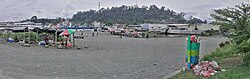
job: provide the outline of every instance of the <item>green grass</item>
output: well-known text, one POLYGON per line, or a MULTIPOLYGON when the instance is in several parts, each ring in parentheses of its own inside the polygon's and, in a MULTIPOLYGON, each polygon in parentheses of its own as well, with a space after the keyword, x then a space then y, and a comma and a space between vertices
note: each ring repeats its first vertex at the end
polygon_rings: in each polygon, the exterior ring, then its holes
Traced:
POLYGON ((250 70, 249 72, 250 68, 250 67, 241 66, 237 66, 237 67, 228 68, 226 69, 227 71, 226 72, 222 72, 216 75, 217 76, 212 76, 211 79, 249 79, 250 77, 250 70))
POLYGON ((173 77, 169 78, 170 79, 250 79, 250 67, 248 66, 243 65, 244 63, 241 55, 238 55, 236 48, 236 45, 227 45, 229 46, 224 46, 226 47, 216 49, 215 51, 208 55, 206 55, 201 59, 204 60, 209 60, 207 61, 213 60, 217 61, 220 66, 223 66, 221 67, 227 71, 223 72, 220 72, 215 74, 215 75, 208 78, 206 78, 202 76, 195 76, 193 72, 191 71, 185 71, 187 72, 182 71, 182 72, 178 74, 173 77))
POLYGON ((169 78, 170 79, 250 79, 250 67, 240 66, 235 66, 237 67, 224 68, 227 70, 224 72, 220 72, 215 74, 215 75, 208 78, 206 78, 202 76, 195 76, 193 72, 190 71, 182 72, 173 77, 169 78))
POLYGON ((170 79, 250 79, 250 67, 249 67, 242 65, 243 63, 242 59, 238 56, 232 56, 234 57, 225 58, 218 62, 223 68, 223 69, 227 70, 225 72, 221 72, 217 73, 214 75, 208 78, 206 78, 202 76, 195 76, 193 72, 191 71, 182 71, 182 72, 178 74, 173 77, 169 78, 170 79))
MULTIPOLYGON (((18 33, 12 33, 4 34, 1 36, 2 38, 11 37, 12 39, 16 39, 15 38, 19 40, 22 40, 28 38, 29 33, 30 35, 31 42, 32 41, 37 41, 35 40, 42 41, 43 40, 43 36, 46 34, 49 36, 54 36, 52 34, 42 33, 38 34, 38 35, 37 37, 37 33, 33 32, 27 33, 29 32, 23 33, 24 32, 20 32, 18 33)), ((61 38, 60 36, 59 38, 61 38)))
POLYGON ((235 50, 236 46, 236 45, 231 44, 226 46, 225 46, 221 48, 217 48, 215 51, 208 55, 206 55, 201 59, 203 60, 212 61, 210 60, 215 60, 219 61, 217 60, 229 57, 234 56, 238 54, 236 48, 235 50))

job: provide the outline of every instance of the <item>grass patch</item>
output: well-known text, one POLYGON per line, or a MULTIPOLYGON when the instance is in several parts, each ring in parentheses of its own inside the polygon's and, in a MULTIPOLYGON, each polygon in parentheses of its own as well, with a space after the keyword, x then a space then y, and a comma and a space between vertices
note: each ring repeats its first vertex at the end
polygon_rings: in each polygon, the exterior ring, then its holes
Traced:
POLYGON ((242 65, 243 63, 242 58, 241 60, 240 56, 232 56, 224 59, 220 59, 222 60, 218 62, 223 68, 223 69, 227 70, 224 72, 220 72, 216 74, 215 75, 208 78, 206 78, 202 76, 195 76, 193 72, 191 71, 185 71, 187 72, 182 71, 182 72, 178 74, 173 77, 169 78, 170 79, 249 79, 250 77, 250 67, 248 67, 244 65, 242 65))
POLYGON ((221 59, 234 56, 238 54, 236 48, 237 45, 229 44, 231 45, 227 45, 221 48, 217 48, 215 51, 208 55, 206 55, 201 59, 204 60, 210 61, 214 60, 219 61, 221 59))
POLYGON ((221 48, 217 48, 215 51, 208 55, 206 55, 200 60, 205 60, 209 61, 213 60, 217 61, 220 66, 223 66, 221 67, 227 71, 223 72, 220 72, 215 74, 215 75, 208 78, 206 78, 202 76, 195 76, 193 71, 185 71, 187 72, 182 71, 182 72, 178 74, 173 77, 169 78, 170 79, 250 79, 250 67, 245 65, 244 66, 244 62, 242 58, 242 55, 240 55, 237 53, 238 49, 236 49, 237 47, 237 45, 236 45, 231 44, 221 48))

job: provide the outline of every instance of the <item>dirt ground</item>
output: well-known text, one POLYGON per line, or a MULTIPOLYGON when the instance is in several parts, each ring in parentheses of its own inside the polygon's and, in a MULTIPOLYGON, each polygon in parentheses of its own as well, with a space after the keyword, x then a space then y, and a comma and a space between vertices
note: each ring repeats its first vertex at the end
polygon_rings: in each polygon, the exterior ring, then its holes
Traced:
MULTIPOLYGON (((8 44, 0 44, 0 78, 9 79, 70 79, 135 79, 159 79, 171 73, 177 69, 185 65, 184 59, 185 61, 186 42, 185 37, 179 38, 155 38, 145 39, 131 38, 123 37, 122 39, 117 36, 109 35, 109 33, 99 33, 99 37, 93 36, 89 32, 84 40, 80 39, 76 40, 78 46, 82 46, 82 50, 71 49, 67 49, 45 48, 40 46, 32 45, 32 47, 22 47, 16 43, 8 44), (86 42, 88 47, 87 49, 83 48, 84 46, 84 42, 86 42)), ((211 37, 209 38, 202 38, 201 43, 201 56, 214 49, 217 48, 219 43, 226 39, 219 37, 211 37)))

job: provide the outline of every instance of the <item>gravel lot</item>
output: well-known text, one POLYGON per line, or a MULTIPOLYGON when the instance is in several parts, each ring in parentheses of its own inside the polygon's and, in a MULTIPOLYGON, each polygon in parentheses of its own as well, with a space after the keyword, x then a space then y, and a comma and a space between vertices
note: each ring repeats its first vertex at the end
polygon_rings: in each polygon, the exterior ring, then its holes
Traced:
MULTIPOLYGON (((143 39, 131 38, 123 37, 122 39, 118 38, 120 36, 112 36, 108 34, 104 33, 99 33, 99 37, 93 37, 89 34, 86 39, 82 40, 77 40, 77 44, 83 47, 83 41, 86 41, 89 48, 87 49, 82 48, 82 50, 70 49, 66 49, 46 48, 38 46, 26 47, 22 47, 16 43, 8 44, 0 44, 0 78, 3 79, 160 79, 174 71, 185 65, 184 59, 185 61, 186 42, 184 37, 180 38, 157 38, 143 39)), ((201 43, 201 55, 203 55, 214 49, 218 47, 219 42, 226 39, 219 37, 212 37, 208 38, 202 38, 201 43)))

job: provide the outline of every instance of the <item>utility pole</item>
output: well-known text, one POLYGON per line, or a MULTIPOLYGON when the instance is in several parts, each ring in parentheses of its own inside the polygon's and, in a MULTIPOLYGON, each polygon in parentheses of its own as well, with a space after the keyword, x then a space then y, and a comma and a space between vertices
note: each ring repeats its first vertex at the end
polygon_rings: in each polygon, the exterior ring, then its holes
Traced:
POLYGON ((98 10, 102 9, 101 8, 101 2, 99 2, 98 6, 98 10))
POLYGON ((67 18, 67 11, 66 13, 66 20, 67 18))
POLYGON ((30 36, 31 33, 29 29, 28 30, 28 44, 32 43, 31 42, 31 34, 30 36))
POLYGON ((138 6, 137 1, 137 0, 136 1, 136 6, 138 6))

